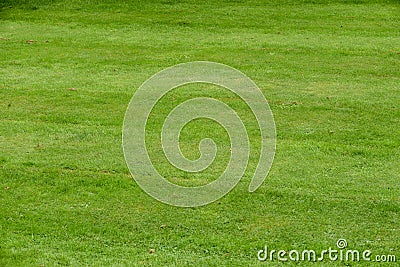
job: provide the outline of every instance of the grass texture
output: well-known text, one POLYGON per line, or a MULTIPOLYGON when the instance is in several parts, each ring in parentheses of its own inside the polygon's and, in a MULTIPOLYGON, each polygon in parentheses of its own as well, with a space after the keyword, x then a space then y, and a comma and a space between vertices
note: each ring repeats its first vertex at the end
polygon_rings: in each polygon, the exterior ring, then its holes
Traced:
MULTIPOLYGON (((256 253, 267 245, 269 249, 298 250, 335 248, 339 237, 347 240, 349 249, 371 250, 374 255, 397 255, 397 265, 400 257, 400 7, 399 1, 290 1, 93 1, 16 1, 4 0, 0 7, 0 266, 282 266, 278 261, 259 262, 256 253), (121 139, 124 112, 135 90, 149 77, 166 67, 196 60, 216 61, 237 68, 256 82, 271 106, 277 129, 277 147, 275 160, 265 183, 255 193, 248 193, 247 188, 257 161, 257 144, 252 144, 252 156, 246 173, 236 188, 223 198, 207 206, 195 208, 177 208, 160 203, 143 192, 132 179, 124 160, 121 139)), ((163 118, 171 108, 190 97, 209 96, 221 99, 245 117, 249 110, 236 97, 223 89, 211 87, 203 89, 186 86, 165 96, 155 108, 148 125, 151 156, 161 173, 177 184, 197 185, 209 182, 225 167, 230 153, 223 152, 229 145, 226 133, 217 126, 200 120, 191 123, 182 133, 182 151, 191 159, 198 157, 197 145, 200 139, 211 136, 221 149, 210 171, 191 175, 174 169, 166 163, 157 139, 163 118)), ((345 262, 325 260, 314 266, 372 266, 374 262, 345 262)), ((251 116, 246 116, 249 137, 254 140, 259 133, 251 116)), ((287 262, 287 266, 310 266, 310 261, 287 262)), ((395 262, 383 266, 396 266, 395 262)))

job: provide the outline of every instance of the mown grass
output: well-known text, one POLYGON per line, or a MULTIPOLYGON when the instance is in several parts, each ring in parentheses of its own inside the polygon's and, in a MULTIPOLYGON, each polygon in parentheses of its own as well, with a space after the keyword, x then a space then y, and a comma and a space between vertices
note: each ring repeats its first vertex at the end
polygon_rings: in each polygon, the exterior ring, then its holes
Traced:
MULTIPOLYGON (((257 261, 257 251, 267 245, 272 249, 313 249, 318 251, 334 247, 338 238, 346 238, 351 249, 370 249, 374 254, 395 254, 400 261, 400 184, 399 180, 400 114, 400 6, 396 1, 255 1, 52 1, 5 1, 1 4, 0 25, 0 266, 110 265, 187 266, 227 266, 280 265, 278 261, 265 263, 257 261), (158 202, 144 193, 131 178, 125 163, 121 146, 121 134, 124 112, 136 88, 154 73, 175 64, 195 60, 206 60, 220 62, 241 70, 259 85, 272 109, 277 127, 277 152, 271 172, 262 187, 253 194, 246 192, 257 157, 253 153, 249 169, 237 187, 225 197, 205 207, 185 209, 172 207, 158 202)), ((183 149, 191 158, 197 155, 197 140, 211 133, 222 148, 228 145, 223 130, 212 130, 198 121, 183 132, 183 149)), ((163 114, 176 103, 201 93, 188 89, 165 96, 150 122, 151 151, 157 152, 157 132, 163 114)), ((152 157, 172 181, 183 184, 191 183, 190 178, 166 165, 162 155, 153 152, 152 157)), ((194 184, 214 179, 212 173, 221 169, 227 161, 223 153, 208 175, 194 177, 194 184)), ((216 96, 245 114, 246 108, 225 91, 216 96)), ((258 138, 250 116, 248 120, 251 138, 258 138)), ((318 266, 342 266, 346 263, 326 261, 318 266)), ((371 262, 347 263, 351 266, 370 266, 371 262)), ((308 261, 288 265, 310 266, 308 261)), ((211 87, 205 94, 213 94, 211 87)))

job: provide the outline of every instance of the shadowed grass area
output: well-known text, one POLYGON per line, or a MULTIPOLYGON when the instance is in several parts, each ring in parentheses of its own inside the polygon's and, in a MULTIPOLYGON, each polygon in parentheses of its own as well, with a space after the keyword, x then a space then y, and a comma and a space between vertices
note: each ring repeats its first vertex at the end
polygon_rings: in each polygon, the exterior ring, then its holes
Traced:
MULTIPOLYGON (((397 255, 397 262, 384 265, 396 267, 400 259, 400 177, 399 173, 400 141, 400 5, 398 1, 198 1, 15 1, 5 0, 0 6, 0 266, 108 266, 280 266, 281 262, 258 262, 256 253, 266 245, 270 249, 297 250, 312 249, 319 252, 330 247, 335 248, 339 237, 347 240, 349 249, 372 250, 372 260, 377 255, 397 255), (175 183, 189 186, 210 182, 225 166, 229 155, 225 149, 230 146, 226 133, 216 125, 195 121, 182 131, 182 150, 190 159, 198 156, 198 140, 211 135, 222 150, 208 172, 191 176, 168 165, 158 145, 157 135, 167 112, 182 101, 197 96, 215 96, 234 108, 244 117, 253 149, 248 170, 236 188, 223 198, 207 206, 198 208, 176 208, 158 202, 143 192, 132 179, 124 161, 121 143, 122 126, 125 110, 136 89, 153 74, 172 65, 197 60, 215 61, 237 68, 256 82, 271 106, 277 128, 277 149, 274 164, 264 184, 253 194, 246 192, 257 160, 258 131, 245 105, 228 92, 209 87, 176 90, 164 97, 154 111, 148 125, 151 156, 160 171, 175 183)), ((371 262, 332 262, 327 258, 317 266, 372 266, 371 262)), ((287 262, 291 266, 310 266, 310 262, 287 262)))

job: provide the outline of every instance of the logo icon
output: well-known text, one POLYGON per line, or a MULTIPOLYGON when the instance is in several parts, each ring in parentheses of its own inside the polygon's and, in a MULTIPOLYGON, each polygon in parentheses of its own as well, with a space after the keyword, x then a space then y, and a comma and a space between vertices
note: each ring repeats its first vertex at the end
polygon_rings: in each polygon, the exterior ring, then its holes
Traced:
POLYGON ((208 97, 197 97, 183 102, 176 106, 168 115, 163 123, 161 135, 161 142, 164 154, 168 160, 174 167, 187 172, 199 172, 208 168, 216 157, 217 147, 214 141, 209 138, 202 139, 199 144, 200 157, 194 161, 185 157, 180 149, 179 140, 180 134, 185 125, 196 119, 209 119, 221 125, 228 134, 230 143, 230 159, 224 172, 215 180, 205 185, 194 187, 187 187, 174 184, 163 177, 152 164, 146 145, 146 125, 150 114, 160 99, 170 91, 184 85, 202 83, 220 86, 232 92, 247 105, 253 114, 258 126, 261 139, 258 163, 249 186, 249 192, 255 191, 263 182, 267 176, 274 158, 276 143, 276 130, 272 112, 263 94, 253 81, 240 71, 223 64, 205 61, 192 62, 179 64, 160 71, 143 83, 133 96, 126 111, 123 128, 123 149, 126 162, 133 177, 137 183, 147 194, 160 201, 174 206, 187 207, 194 207, 208 204, 222 197, 235 187, 242 177, 246 170, 250 155, 250 141, 245 125, 235 110, 220 100, 208 97))

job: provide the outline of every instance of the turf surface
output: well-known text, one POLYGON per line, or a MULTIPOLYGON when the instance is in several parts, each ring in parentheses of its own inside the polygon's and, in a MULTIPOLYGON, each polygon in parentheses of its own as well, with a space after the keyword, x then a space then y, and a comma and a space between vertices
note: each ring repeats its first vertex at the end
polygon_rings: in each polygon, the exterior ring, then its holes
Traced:
MULTIPOLYGON (((400 262, 400 126, 400 5, 398 1, 186 1, 16 1, 4 0, 0 7, 0 266, 140 266, 280 266, 280 262, 259 262, 256 253, 266 245, 271 249, 321 250, 335 247, 339 237, 347 240, 349 249, 370 250, 376 255, 396 255, 400 262), (131 177, 125 163, 121 145, 122 124, 125 110, 137 87, 154 73, 172 65, 197 60, 215 61, 237 68, 256 82, 271 106, 277 128, 277 152, 271 171, 263 185, 253 194, 248 193, 247 188, 257 161, 257 151, 250 160, 249 168, 239 185, 225 197, 205 207, 193 208, 176 208, 158 202, 143 192, 131 177)), ((226 166, 228 154, 222 149, 210 171, 192 176, 172 169, 160 153, 157 136, 164 116, 173 106, 191 97, 209 95, 221 99, 245 115, 248 110, 236 97, 219 88, 196 89, 189 86, 165 96, 152 115, 148 128, 152 158, 159 170, 173 182, 187 186, 207 183, 226 166)), ((198 120, 182 132, 182 150, 190 158, 197 158, 197 141, 211 134, 221 149, 229 147, 226 134, 219 128, 198 120)), ((317 266, 371 266, 371 262, 332 262, 326 259, 317 266)), ((246 120, 251 138, 257 138, 258 132, 250 115, 246 120)), ((309 266, 309 262, 288 262, 288 265, 309 266)), ((395 262, 383 266, 397 266, 395 262)))

